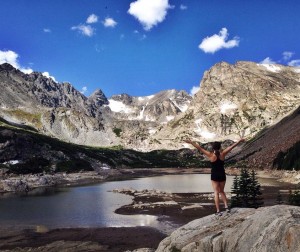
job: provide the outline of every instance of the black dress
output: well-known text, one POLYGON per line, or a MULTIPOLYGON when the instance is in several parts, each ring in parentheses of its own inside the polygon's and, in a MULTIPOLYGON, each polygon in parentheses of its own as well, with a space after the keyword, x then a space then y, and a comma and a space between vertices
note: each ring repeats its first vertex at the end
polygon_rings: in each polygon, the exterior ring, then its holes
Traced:
POLYGON ((211 173, 211 180, 215 181, 220 182, 226 181, 226 176, 224 166, 224 161, 219 158, 219 155, 217 155, 217 160, 213 162, 211 162, 211 168, 212 166, 211 173))

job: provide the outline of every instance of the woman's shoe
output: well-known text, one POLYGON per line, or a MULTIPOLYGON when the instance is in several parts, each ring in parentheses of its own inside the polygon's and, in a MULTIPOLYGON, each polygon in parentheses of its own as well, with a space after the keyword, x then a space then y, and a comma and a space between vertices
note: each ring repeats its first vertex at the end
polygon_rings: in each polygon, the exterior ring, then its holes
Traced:
POLYGON ((217 216, 222 216, 222 212, 220 211, 219 211, 214 214, 217 216))

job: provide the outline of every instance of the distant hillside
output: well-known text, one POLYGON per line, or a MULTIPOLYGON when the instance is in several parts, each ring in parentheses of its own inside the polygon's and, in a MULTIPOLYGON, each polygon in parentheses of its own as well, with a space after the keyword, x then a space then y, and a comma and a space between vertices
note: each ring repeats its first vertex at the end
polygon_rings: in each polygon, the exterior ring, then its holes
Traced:
POLYGON ((132 150, 123 150, 118 147, 108 148, 92 147, 68 143, 37 133, 30 128, 19 127, 15 124, 11 124, 4 120, 0 120, 0 168, 8 168, 10 172, 20 174, 50 172, 77 172, 83 170, 92 170, 99 171, 103 169, 126 168, 143 168, 166 167, 193 167, 206 166, 206 162, 204 161, 202 156, 196 154, 195 150, 184 149, 176 151, 160 150, 149 152, 140 152, 132 150))

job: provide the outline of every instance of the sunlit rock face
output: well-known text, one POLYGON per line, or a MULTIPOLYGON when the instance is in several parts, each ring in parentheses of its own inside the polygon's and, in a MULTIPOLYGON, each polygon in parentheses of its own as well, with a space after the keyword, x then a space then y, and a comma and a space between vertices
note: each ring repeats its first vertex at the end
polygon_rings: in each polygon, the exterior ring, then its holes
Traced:
POLYGON ((241 137, 246 137, 253 136, 262 129, 276 123, 298 107, 300 103, 300 76, 298 68, 272 64, 258 64, 250 62, 238 62, 234 65, 222 62, 212 67, 209 71, 206 71, 200 84, 200 90, 194 97, 187 111, 178 116, 157 134, 157 138, 173 138, 174 140, 168 144, 175 146, 177 141, 178 142, 185 137, 195 138, 201 141, 209 141, 229 139, 235 140, 241 137))

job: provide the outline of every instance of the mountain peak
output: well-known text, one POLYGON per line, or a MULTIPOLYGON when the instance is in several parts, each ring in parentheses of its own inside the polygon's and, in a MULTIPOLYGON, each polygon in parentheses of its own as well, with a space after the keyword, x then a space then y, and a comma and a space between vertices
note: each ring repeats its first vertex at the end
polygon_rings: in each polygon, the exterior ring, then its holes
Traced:
POLYGON ((88 101, 89 103, 93 103, 97 106, 102 106, 104 104, 108 104, 108 102, 107 98, 101 89, 97 89, 88 97, 88 101))

